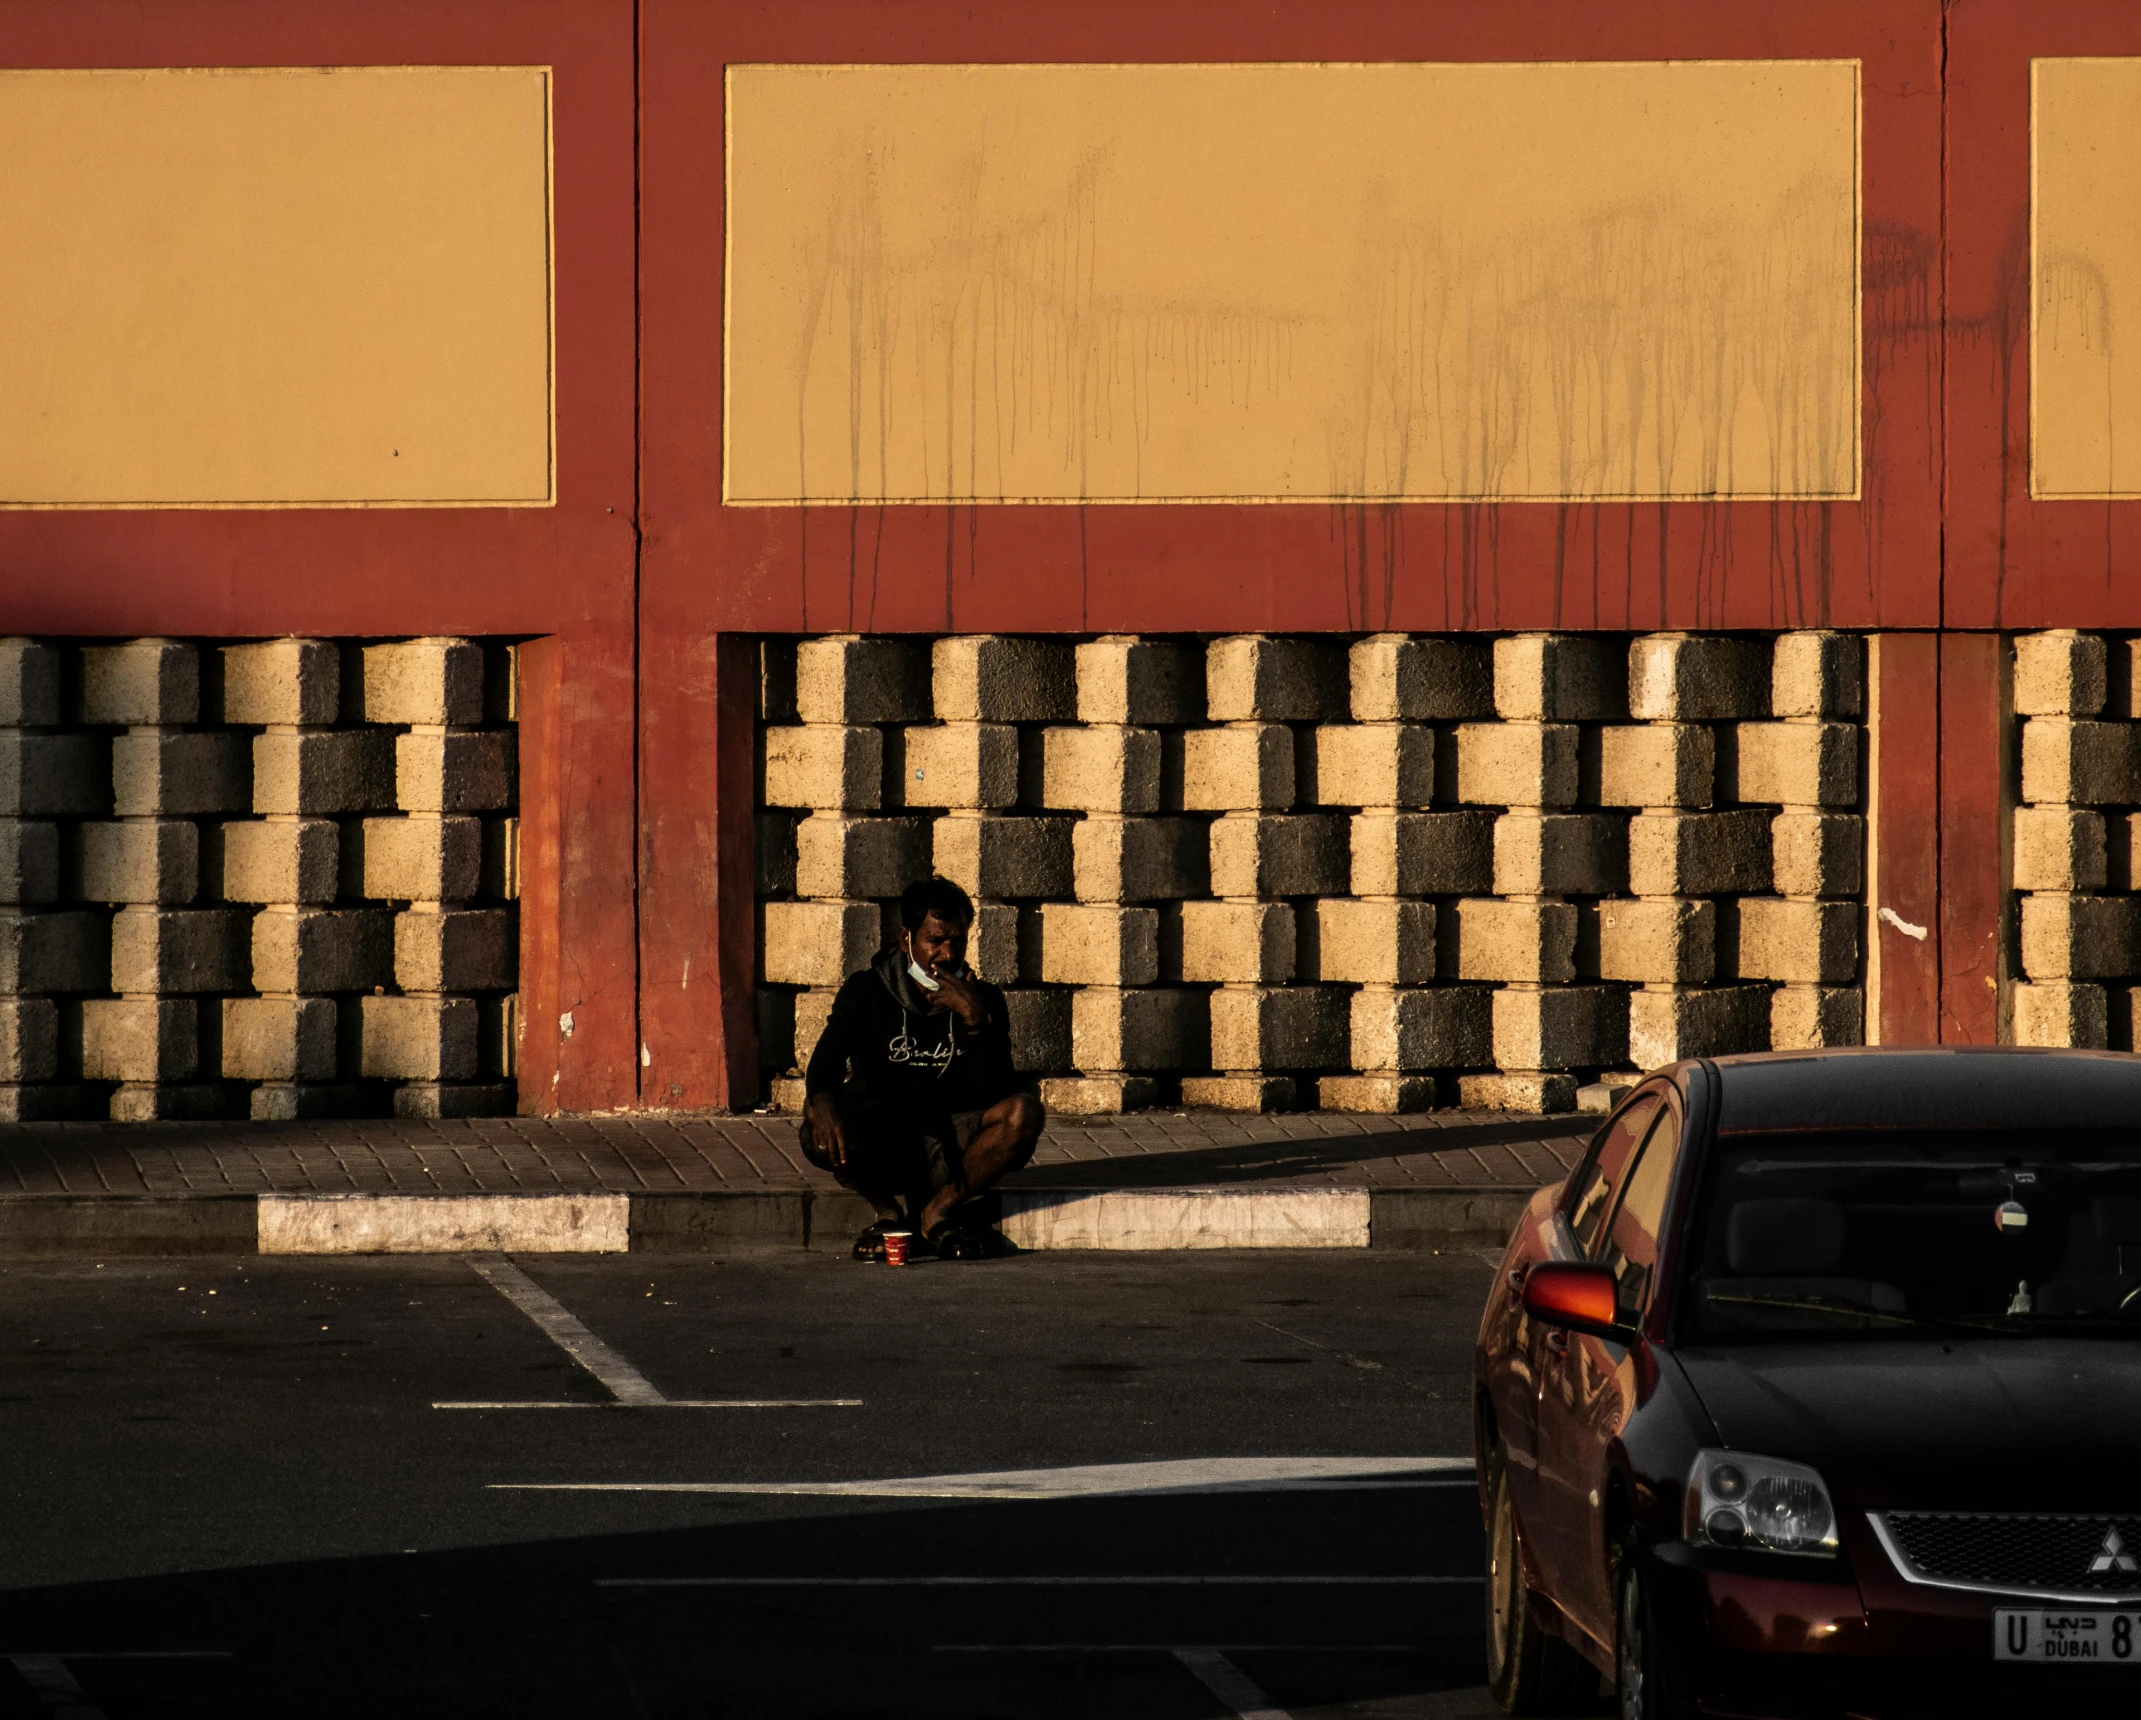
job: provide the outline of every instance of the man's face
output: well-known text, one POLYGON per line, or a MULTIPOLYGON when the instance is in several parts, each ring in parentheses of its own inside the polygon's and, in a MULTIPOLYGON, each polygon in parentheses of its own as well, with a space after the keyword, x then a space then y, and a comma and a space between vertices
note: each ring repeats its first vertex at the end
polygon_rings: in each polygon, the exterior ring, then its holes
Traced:
POLYGON ((911 959, 927 971, 933 968, 959 968, 964 962, 969 932, 969 924, 956 920, 948 922, 936 913, 930 913, 920 927, 902 934, 911 959))

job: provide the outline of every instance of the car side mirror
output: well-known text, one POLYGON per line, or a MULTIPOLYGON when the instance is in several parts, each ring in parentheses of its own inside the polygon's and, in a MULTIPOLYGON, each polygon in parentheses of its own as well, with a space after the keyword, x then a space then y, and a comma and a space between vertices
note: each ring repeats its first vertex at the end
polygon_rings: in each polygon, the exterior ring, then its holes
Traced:
POLYGON ((1543 1263, 1533 1266, 1524 1279, 1522 1302, 1526 1314, 1545 1325, 1629 1343, 1637 1336, 1635 1329, 1620 1318, 1617 1281, 1610 1267, 1583 1261, 1579 1263, 1543 1263))

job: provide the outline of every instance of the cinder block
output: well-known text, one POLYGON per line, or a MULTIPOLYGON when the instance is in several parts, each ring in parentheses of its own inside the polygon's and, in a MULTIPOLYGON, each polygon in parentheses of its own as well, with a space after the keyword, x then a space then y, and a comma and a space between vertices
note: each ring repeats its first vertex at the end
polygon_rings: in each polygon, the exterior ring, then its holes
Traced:
POLYGON ((1339 718, 1348 707, 1344 661, 1335 645, 1322 640, 1242 635, 1211 640, 1206 653, 1206 715, 1211 722, 1280 722, 1325 720, 1339 718))
POLYGON ((249 976, 248 943, 250 912, 240 909, 169 909, 131 905, 112 918, 110 989, 127 994, 180 994, 245 989, 249 976))
POLYGON ((510 1080, 517 1078, 521 1019, 518 993, 479 998, 479 1072, 483 1077, 510 1080))
POLYGON ((2023 890, 2088 891, 2104 889, 2107 879, 2107 833, 2104 815, 2068 806, 2014 808, 2013 843, 2014 887, 2023 890))
POLYGON ((1047 729, 1044 734, 1044 803, 1051 808, 1113 814, 1143 814, 1158 810, 1161 771, 1161 738, 1154 730, 1112 726, 1047 729))
POLYGON ((113 1122, 204 1121, 240 1114, 234 1094, 228 1086, 219 1082, 163 1082, 123 1083, 110 1094, 109 1115, 113 1122))
POLYGON ((2104 988, 2095 985, 2054 982, 2016 984, 2012 989, 2013 1017, 2013 1043, 2020 1045, 2105 1049, 2108 1044, 2108 1000, 2104 988))
POLYGON ((192 901, 198 891, 200 835, 198 826, 189 821, 139 819, 122 821, 85 823, 78 831, 78 875, 69 894, 84 902, 176 904, 192 901))
POLYGON ((1716 776, 1715 733, 1706 727, 1678 722, 1610 726, 1600 732, 1600 802, 1606 806, 1700 808, 1712 804, 1716 776))
POLYGON ((1437 1098, 1437 1084, 1433 1075, 1357 1074, 1321 1076, 1317 1082, 1317 1107, 1323 1111, 1350 1114, 1406 1114, 1434 1109, 1437 1098))
MULTIPOLYGON (((480 888, 484 830, 482 821, 473 817, 414 816, 395 818, 374 818, 362 820, 362 892, 369 898, 397 901, 456 902, 475 898, 480 888)), ((248 897, 244 900, 323 900, 329 897, 248 897)), ((273 825, 250 828, 275 830, 273 825)), ((286 829, 318 827, 282 826, 286 829)))
POLYGON ((838 988, 820 988, 791 994, 793 1002, 793 1048, 789 1066, 805 1071, 829 1019, 838 988))
POLYGON ((516 816, 482 819, 482 854, 479 878, 479 893, 498 899, 517 901, 521 896, 520 819, 516 816))
POLYGON ((1494 714, 1492 652, 1484 640, 1380 634, 1353 643, 1349 653, 1351 713, 1358 723, 1483 719, 1494 714))
POLYGON ((514 1088, 508 1084, 479 1081, 455 1081, 445 1082, 411 1081, 394 1089, 393 1114, 398 1118, 453 1118, 513 1115, 517 1096, 514 1088))
POLYGON ((1041 982, 1051 984, 1135 987, 1154 984, 1158 976, 1158 913, 1152 908, 1046 903, 1040 908, 1041 982))
POLYGON ((956 815, 937 819, 931 827, 930 845, 935 870, 977 896, 993 898, 1038 898, 1070 895, 1073 881, 1072 848, 1074 821, 1064 818, 956 815))
POLYGON ((931 650, 934 715, 947 722, 1005 723, 1070 720, 1076 712, 1072 646, 1057 641, 987 635, 958 635, 936 639, 931 650))
POLYGON ((1849 984, 1857 975, 1861 905, 1855 902, 1810 901, 1748 896, 1738 903, 1738 976, 1815 985, 1849 984))
POLYGON ((189 998, 88 999, 82 1006, 83 1072, 86 1079, 152 1083, 184 1080, 195 1073, 198 1061, 198 1017, 196 1001, 189 998))
POLYGON ((1484 893, 1492 888, 1494 814, 1478 811, 1435 813, 1361 813, 1350 819, 1351 891, 1356 895, 1426 895, 1484 893))
POLYGON ((1426 807, 1434 798, 1435 731, 1419 725, 1392 724, 1327 724, 1313 731, 1317 803, 1327 806, 1389 807, 1426 807))
POLYGON ((1282 988, 1224 987, 1209 994, 1211 1066, 1223 1071, 1343 1069, 1348 1065, 1349 993, 1335 987, 1299 986, 1282 988))
POLYGON ((1300 976, 1306 980, 1376 985, 1417 985, 1431 982, 1436 976, 1435 909, 1432 903, 1404 900, 1364 900, 1333 896, 1315 903, 1307 921, 1313 932, 1300 940, 1306 955, 1300 976))
POLYGON ((1494 828, 1494 889, 1498 894, 1521 895, 1550 893, 1605 894, 1623 889, 1627 870, 1625 821, 1611 815, 1516 812, 1497 818, 1494 828))
POLYGON ((1353 994, 1349 1005, 1351 1063, 1358 1069, 1412 1071, 1481 1067, 1492 1061, 1491 992, 1481 987, 1389 988, 1369 986, 1353 994))
POLYGON ((784 811, 760 811, 754 819, 755 892, 760 897, 787 895, 795 892, 797 818, 784 811))
POLYGON ((1188 724, 1204 719, 1204 654, 1195 647, 1174 642, 1117 635, 1104 637, 1075 647, 1076 705, 1079 721, 1091 724, 1158 726, 1188 724))
POLYGON ((1122 1074, 1089 1076, 1052 1077, 1042 1080, 1039 1087, 1041 1102, 1048 1112, 1058 1115, 1105 1115, 1147 1108, 1158 1100, 1158 1085, 1151 1076, 1122 1074))
POLYGON ((796 644, 793 640, 763 640, 759 649, 758 717, 766 724, 796 723, 796 644))
MULTIPOLYGON (((328 819, 276 819, 227 823, 222 827, 220 892, 225 900, 253 903, 327 904, 339 895, 343 838, 343 827, 328 819)), ((394 897, 405 892, 376 888, 372 874, 374 844, 367 830, 364 846, 365 895, 394 897)))
POLYGON ((853 817, 833 811, 814 813, 797 824, 795 886, 801 895, 832 898, 893 897, 930 870, 930 824, 925 818, 853 817))
POLYGON ((1494 704, 1499 716, 1512 721, 1559 723, 1613 718, 1625 714, 1628 679, 1626 649, 1617 641, 1582 635, 1533 633, 1499 638, 1493 644, 1494 704))
POLYGON ((1689 985, 1706 984, 1715 975, 1718 910, 1712 901, 1673 898, 1608 900, 1599 904, 1599 975, 1606 980, 1689 985))
POLYGON ((1769 713, 1771 667, 1767 643, 1718 635, 1659 634, 1636 638, 1629 647, 1628 672, 1629 714, 1639 722, 1664 721, 1694 722, 1762 717, 1769 713))
POLYGON ((1297 896, 1340 893, 1346 888, 1350 864, 1348 821, 1342 817, 1310 814, 1263 816, 1245 812, 1215 819, 1209 829, 1211 889, 1221 897, 1297 896))
POLYGON ((1088 986, 1071 994, 1071 1066, 1083 1072, 1159 1072, 1208 1065, 1208 1027, 1205 993, 1155 988, 1132 990, 1088 986))
POLYGON ((278 1082, 331 1080, 336 1075, 339 1009, 333 999, 318 997, 274 997, 270 998, 227 998, 221 1001, 221 1072, 226 1078, 278 1082))
POLYGON ((316 730, 274 730, 253 737, 252 809, 259 814, 301 816, 386 809, 396 805, 396 737, 387 729, 316 730))
POLYGON ((1773 886, 1779 893, 1798 895, 1855 896, 1860 892, 1863 876, 1864 821, 1858 815, 1785 811, 1772 820, 1773 886))
POLYGON ((1863 995, 1859 988, 1793 984, 1781 987, 1771 997, 1770 1048, 1781 1051, 1859 1045, 1864 1043, 1863 995))
POLYGON ((431 637, 365 647, 362 658, 364 720, 370 723, 396 725, 455 725, 480 723, 484 718, 484 667, 481 649, 465 638, 431 637))
POLYGON ((1556 1072, 1495 1072, 1463 1075, 1459 1081, 1460 1104, 1469 1108, 1561 1115, 1576 1109, 1577 1083, 1573 1075, 1556 1072))
POLYGON ((1611 986, 1545 988, 1509 987, 1492 992, 1493 1060, 1505 1070, 1561 1070, 1619 1064, 1627 1057, 1628 994, 1611 986))
POLYGON ((1628 1057, 1633 1064, 1646 1071, 1691 1058, 1767 1050, 1771 1024, 1771 992, 1764 986, 1730 986, 1704 990, 1642 989, 1629 994, 1628 1057))
POLYGON ((393 976, 393 915, 378 909, 333 910, 271 906, 252 917, 252 978, 254 989, 266 993, 316 993, 365 990, 385 983, 393 976))
POLYGON ((1247 725, 1191 730, 1183 736, 1183 805, 1189 811, 1284 810, 1295 801, 1295 743, 1293 731, 1281 725, 1247 725))
POLYGON ((806 725, 765 729, 765 803, 777 807, 870 810, 881 805, 884 773, 882 732, 874 727, 806 725))
POLYGON ((2067 630, 2017 636, 2014 640, 2013 705, 2016 715, 2093 717, 2105 708, 2107 691, 2107 655, 2105 641, 2099 636, 2067 630))
POLYGON ((1020 989, 1004 992, 1014 1067, 1022 1073, 1048 1073, 1072 1068, 1072 994, 1065 991, 1020 989))
POLYGON ((515 982, 514 916, 506 909, 418 909, 394 915, 394 961, 396 985, 408 992, 503 990, 515 982))
POLYGON ((1452 910, 1457 950, 1457 977, 1466 980, 1562 985, 1573 980, 1578 911, 1573 904, 1557 902, 1512 902, 1488 898, 1463 900, 1452 910))
POLYGON ((2022 799, 2027 802, 2091 805, 2133 803, 2141 799, 2141 724, 2036 717, 2022 724, 2022 799))
POLYGON ((2024 972, 2033 980, 2122 978, 2136 973, 2136 912, 2141 909, 2141 897, 2035 894, 2021 897, 2021 953, 2024 972))
POLYGON ((1462 726, 1458 731, 1458 799, 1473 805, 1561 808, 1573 805, 1578 795, 1579 731, 1571 725, 1510 721, 1462 726))
POLYGON ((341 710, 341 650, 334 642, 317 639, 284 638, 222 648, 223 678, 222 717, 225 722, 248 725, 328 725, 336 722, 341 710))
POLYGON ((56 902, 60 885, 60 850, 57 825, 0 817, 0 905, 32 905, 56 902))
POLYGON ((1296 927, 1293 907, 1285 903, 1188 901, 1181 908, 1182 950, 1182 979, 1194 983, 1284 984, 1296 975, 1296 927))
POLYGON ((1186 1107, 1231 1112, 1257 1114, 1295 1109, 1300 1095, 1299 1085, 1292 1076, 1241 1073, 1183 1078, 1181 1085, 1182 1101, 1186 1107))
POLYGON ((1071 826, 1072 892, 1082 902, 1132 902, 1175 899, 1208 893, 1209 845, 1204 826, 1195 820, 1164 818, 1124 818, 1093 814, 1071 826))
POLYGON ((111 742, 112 809, 117 816, 178 816, 244 812, 251 804, 250 757, 244 734, 150 729, 118 735, 111 742))
POLYGON ((101 912, 81 911, 43 912, 0 909, 0 995, 104 991, 110 978, 110 916, 101 912))
POLYGON ((1001 987, 1016 986, 1025 976, 1029 964, 1024 947, 1038 932, 1029 933, 1025 922, 1032 911, 1004 903, 977 902, 975 919, 970 932, 967 959, 974 971, 987 982, 1001 987))
POLYGON ((25 636, 0 638, 0 727, 30 727, 56 725, 61 721, 61 656, 57 649, 25 636))
POLYGON ((473 999, 458 997, 365 997, 359 1000, 361 1012, 360 1072, 364 1077, 425 1080, 465 1080, 475 1077, 478 1067, 478 1008, 473 999))
POLYGON ((1772 643, 1771 714, 1778 718, 1799 717, 1857 718, 1863 709, 1863 641, 1856 635, 1830 631, 1809 631, 1781 635, 1772 643))
POLYGON ((901 789, 905 805, 983 809, 1015 806, 1019 798, 1019 734, 1015 727, 995 724, 957 723, 906 729, 901 789))
POLYGON ((1743 723, 1737 729, 1737 776, 1734 798, 1743 803, 1836 807, 1857 805, 1859 729, 1847 724, 1795 722, 1743 723))
POLYGON ((884 944, 884 915, 875 902, 814 901, 806 902, 770 902, 763 905, 762 964, 765 979, 771 983, 837 987, 849 974, 865 968, 884 944))
POLYGON ((0 727, 0 816, 104 816, 112 807, 112 741, 107 735, 82 732, 45 733, 0 727))
POLYGON ((57 1075, 59 1026, 57 1006, 48 998, 35 997, 0 998, 0 1083, 19 1083, 53 1079, 57 1075))
POLYGON ((759 988, 754 994, 754 1013, 759 1067, 761 1071, 781 1071, 797 1066, 795 1047, 796 1005, 800 997, 812 995, 781 989, 759 988))
POLYGON ((134 725, 190 724, 200 715, 200 668, 196 647, 171 639, 143 638, 112 645, 85 647, 82 651, 82 719, 89 724, 134 725))
POLYGON ((395 803, 405 812, 456 813, 503 810, 510 806, 514 797, 515 733, 511 730, 423 730, 395 735, 395 803))
POLYGON ((927 642, 901 638, 869 638, 849 635, 807 639, 798 644, 796 656, 796 706, 805 724, 847 724, 927 721, 932 714, 930 657, 927 642))
POLYGON ((1630 820, 1628 827, 1629 890, 1640 896, 1694 895, 1764 891, 1770 887, 1772 814, 1761 811, 1690 813, 1646 810, 1630 820))

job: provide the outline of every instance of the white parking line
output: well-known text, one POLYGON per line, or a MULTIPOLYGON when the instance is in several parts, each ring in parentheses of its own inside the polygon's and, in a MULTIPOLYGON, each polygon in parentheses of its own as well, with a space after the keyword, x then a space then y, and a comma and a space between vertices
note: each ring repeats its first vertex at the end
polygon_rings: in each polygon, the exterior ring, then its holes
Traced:
POLYGON ((711 1576, 596 1579, 594 1586, 608 1588, 883 1588, 906 1587, 1099 1587, 1302 1586, 1359 1587, 1471 1585, 1485 1581, 1477 1575, 1314 1574, 1126 1574, 1092 1575, 1027 1574, 822 1576, 711 1576))
POLYGON ((1282 1457, 1173 1459, 990 1472, 818 1482, 622 1482, 489 1484, 490 1490, 685 1493, 796 1496, 1037 1500, 1244 1491, 1326 1491, 1474 1485, 1474 1461, 1465 1457, 1379 1457, 1289 1456, 1282 1457))
POLYGON ((465 1254, 467 1263, 606 1389, 614 1401, 604 1404, 564 1401, 453 1400, 432 1402, 432 1408, 442 1410, 602 1409, 617 1408, 736 1409, 822 1407, 860 1407, 861 1399, 760 1399, 672 1400, 665 1397, 647 1378, 510 1260, 499 1254, 465 1254))
POLYGON ((46 1654, 9 1655, 8 1660, 36 1698, 41 1708, 62 1720, 104 1720, 103 1712, 89 1701, 87 1693, 59 1656, 46 1654))
POLYGON ((1241 1720, 1292 1720, 1287 1712, 1273 1705, 1267 1695, 1230 1660, 1215 1648, 1184 1648, 1173 1650, 1175 1659, 1197 1678, 1211 1694, 1227 1706, 1241 1720))

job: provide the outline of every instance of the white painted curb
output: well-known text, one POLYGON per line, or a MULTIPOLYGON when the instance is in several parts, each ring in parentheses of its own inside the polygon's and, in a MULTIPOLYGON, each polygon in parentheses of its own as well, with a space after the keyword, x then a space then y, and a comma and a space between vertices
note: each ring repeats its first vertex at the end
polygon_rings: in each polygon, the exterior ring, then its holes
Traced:
POLYGON ((1027 1249, 1166 1250, 1268 1248, 1367 1248, 1370 1241, 1370 1197, 1367 1190, 1174 1190, 1005 1191, 1002 1231, 1017 1246, 1027 1249))
POLYGON ((355 1194, 263 1195, 258 1198, 258 1251, 265 1254, 524 1252, 624 1252, 629 1246, 629 1195, 599 1194, 387 1195, 355 1194))

